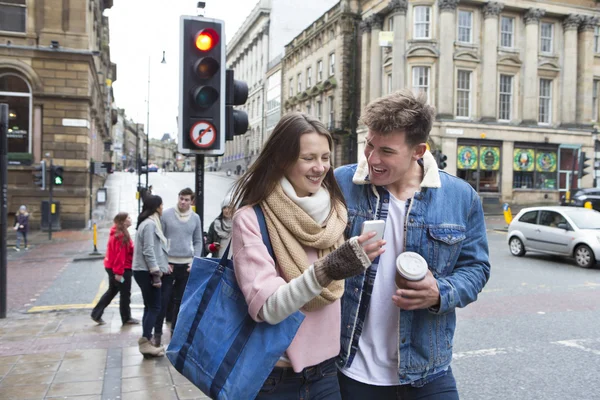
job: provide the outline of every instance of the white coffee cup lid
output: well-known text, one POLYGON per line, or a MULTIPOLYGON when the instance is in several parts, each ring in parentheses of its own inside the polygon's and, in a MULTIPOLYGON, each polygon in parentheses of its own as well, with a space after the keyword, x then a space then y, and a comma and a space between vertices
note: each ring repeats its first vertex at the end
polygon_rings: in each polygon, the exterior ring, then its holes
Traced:
POLYGON ((425 260, 420 254, 413 252, 405 252, 400 254, 397 258, 396 263, 398 273, 407 280, 416 281, 423 279, 426 275, 428 270, 427 262, 425 260))

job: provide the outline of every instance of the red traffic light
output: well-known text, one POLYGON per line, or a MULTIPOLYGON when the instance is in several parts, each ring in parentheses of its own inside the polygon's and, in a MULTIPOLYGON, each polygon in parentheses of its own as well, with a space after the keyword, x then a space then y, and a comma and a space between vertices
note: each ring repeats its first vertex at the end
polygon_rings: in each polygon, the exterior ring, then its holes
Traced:
POLYGON ((195 45, 198 50, 205 52, 210 50, 214 48, 218 43, 220 39, 218 33, 213 29, 209 28, 201 31, 196 34, 195 41, 195 45))

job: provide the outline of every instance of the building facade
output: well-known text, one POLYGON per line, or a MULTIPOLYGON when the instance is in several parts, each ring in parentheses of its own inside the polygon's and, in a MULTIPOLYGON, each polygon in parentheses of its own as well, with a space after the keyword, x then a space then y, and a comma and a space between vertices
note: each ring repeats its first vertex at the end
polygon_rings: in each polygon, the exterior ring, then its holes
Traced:
POLYGON ((149 145, 149 162, 154 164, 161 168, 165 168, 167 171, 171 171, 175 169, 175 164, 177 152, 177 143, 171 138, 169 134, 164 134, 160 140, 156 139, 151 139, 149 145))
MULTIPOLYGON (((580 152, 594 153, 595 141, 594 126, 598 117, 598 93, 600 74, 599 12, 595 0, 538 1, 528 0, 485 1, 471 0, 394 0, 388 1, 364 0, 360 2, 362 12, 361 33, 361 109, 373 99, 402 88, 426 92, 429 101, 438 110, 431 136, 431 147, 442 151, 448 158, 446 170, 468 181, 482 197, 484 204, 510 204, 557 203, 561 194, 571 187, 591 187, 593 175, 579 177, 573 173, 580 152)), ((358 136, 359 152, 363 149, 366 130, 362 126, 358 136)))
POLYGON ((282 66, 281 61, 283 55, 279 55, 268 64, 266 76, 265 101, 263 106, 265 110, 264 122, 265 136, 268 138, 278 122, 281 116, 281 105, 282 93, 281 89, 282 81, 282 66))
POLYGON ((117 121, 113 128, 113 161, 116 170, 122 170, 137 169, 136 161, 138 157, 145 163, 146 151, 146 136, 144 130, 144 124, 137 123, 127 118, 126 114, 124 109, 117 109, 117 121))
POLYGON ((352 10, 348 1, 341 1, 326 12, 299 35, 285 46, 285 55, 282 61, 282 88, 284 112, 300 111, 314 116, 324 123, 333 136, 335 145, 332 160, 335 167, 357 161, 356 145, 357 141, 356 132, 359 105, 358 88, 360 81, 358 42, 358 26, 360 18, 357 9, 352 10))
POLYGON ((105 9, 112 7, 112 0, 84 1, 47 0, 42 1, 12 0, 8 2, 0 1, 0 94, 0 102, 9 104, 9 125, 8 149, 9 155, 8 190, 9 212, 13 212, 22 204, 26 204, 32 212, 32 224, 35 229, 41 218, 41 203, 49 196, 32 182, 33 165, 45 160, 64 167, 64 184, 54 188, 54 200, 60 202, 60 218, 62 228, 81 228, 87 225, 96 189, 104 183, 105 175, 95 175, 90 167, 91 161, 111 161, 111 126, 116 120, 116 113, 110 112, 113 99, 111 84, 116 80, 116 65, 110 62, 109 32, 108 19, 102 15, 105 9), (90 192, 90 173, 93 184, 90 192))

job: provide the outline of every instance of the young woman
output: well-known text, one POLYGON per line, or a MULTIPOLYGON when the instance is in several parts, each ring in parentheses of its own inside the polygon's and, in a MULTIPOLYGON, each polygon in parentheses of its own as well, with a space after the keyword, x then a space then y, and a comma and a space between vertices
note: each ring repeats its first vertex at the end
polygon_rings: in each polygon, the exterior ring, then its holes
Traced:
POLYGON ((221 258, 231 239, 231 234, 233 210, 229 203, 231 199, 227 195, 222 204, 222 211, 218 217, 212 222, 209 228, 207 236, 206 245, 207 252, 212 253, 212 257, 221 258))
POLYGON ((297 398, 299 391, 310 393, 310 398, 341 399, 334 360, 340 350, 341 312, 340 299, 344 290, 344 279, 362 273, 383 250, 384 241, 378 241, 363 248, 361 244, 374 236, 372 232, 344 241, 343 235, 347 224, 347 213, 342 195, 334 177, 330 162, 333 143, 331 135, 319 121, 303 113, 290 113, 281 118, 256 161, 234 186, 233 204, 240 204, 240 209, 234 214, 232 232, 232 246, 238 283, 246 299, 251 317, 259 322, 276 324, 298 310, 305 314, 305 318, 289 348, 281 357, 258 395, 258 399, 278 399, 297 398), (264 213, 275 261, 269 254, 263 243, 256 215, 252 206, 260 204, 264 213))
POLYGON ((131 317, 130 303, 131 291, 133 250, 134 250, 133 244, 128 229, 133 223, 127 212, 120 212, 113 219, 114 224, 110 231, 106 254, 104 261, 105 270, 108 275, 109 285, 107 290, 93 310, 90 317, 99 325, 106 324, 102 317, 105 309, 111 302, 116 295, 120 292, 120 312, 122 324, 139 324, 139 321, 131 317))
POLYGON ((163 205, 162 198, 148 193, 144 199, 144 205, 138 218, 133 263, 133 271, 134 277, 142 293, 144 304, 144 310, 142 322, 143 336, 138 340, 139 350, 144 356, 164 356, 164 350, 162 346, 154 347, 151 342, 152 331, 156 324, 161 308, 161 277, 169 272, 167 253, 167 241, 163 233, 160 218, 162 214, 163 205))

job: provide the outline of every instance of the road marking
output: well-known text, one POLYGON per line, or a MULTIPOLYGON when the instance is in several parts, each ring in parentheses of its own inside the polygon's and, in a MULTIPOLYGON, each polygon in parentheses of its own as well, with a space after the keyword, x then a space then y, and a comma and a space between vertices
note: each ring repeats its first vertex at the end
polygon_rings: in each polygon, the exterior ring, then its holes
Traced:
POLYGON ((581 343, 599 343, 600 339, 576 339, 572 340, 566 340, 562 341, 552 342, 554 344, 562 345, 567 347, 574 348, 587 352, 600 356, 600 350, 589 348, 582 345, 581 343))
POLYGON ((491 348, 489 349, 484 349, 471 351, 459 352, 453 354, 453 359, 455 360, 467 358, 481 357, 494 356, 503 354, 516 353, 522 353, 526 350, 519 348, 491 348))
POLYGON ((106 280, 103 279, 100 284, 96 295, 92 301, 92 304, 95 305, 97 304, 103 294, 106 290, 107 285, 106 280))

